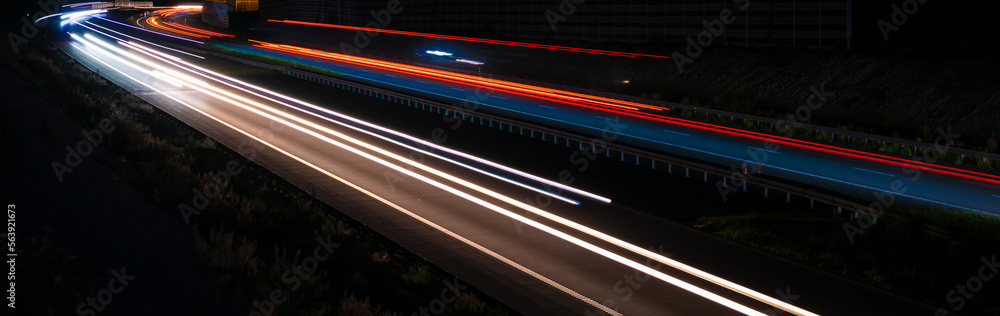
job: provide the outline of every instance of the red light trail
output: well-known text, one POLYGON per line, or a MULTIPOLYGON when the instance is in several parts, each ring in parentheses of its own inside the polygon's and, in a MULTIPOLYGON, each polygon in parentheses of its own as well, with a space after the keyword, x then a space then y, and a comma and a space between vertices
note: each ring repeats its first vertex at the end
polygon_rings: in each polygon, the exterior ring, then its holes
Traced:
POLYGON ((276 20, 268 19, 267 21, 272 22, 304 25, 343 29, 404 35, 432 38, 448 39, 453 40, 474 42, 524 47, 587 53, 633 58, 638 57, 669 58, 668 56, 664 56, 600 50, 550 45, 508 41, 475 38, 436 34, 404 31, 374 28, 359 27, 309 22, 285 20, 276 20))
POLYGON ((341 54, 327 52, 288 45, 283 45, 255 41, 257 47, 300 55, 314 57, 432 79, 545 100, 638 118, 650 120, 735 136, 764 141, 770 141, 784 145, 870 161, 927 171, 1000 185, 1000 176, 884 155, 768 134, 643 112, 639 108, 655 110, 670 110, 665 108, 626 101, 587 95, 552 89, 424 68, 341 54))

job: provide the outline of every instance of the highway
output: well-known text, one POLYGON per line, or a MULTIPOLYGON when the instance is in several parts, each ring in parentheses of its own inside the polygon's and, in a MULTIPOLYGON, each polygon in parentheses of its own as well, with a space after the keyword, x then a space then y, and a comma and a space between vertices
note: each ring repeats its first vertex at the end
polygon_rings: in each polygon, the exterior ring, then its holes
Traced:
MULTIPOLYGON (((95 20, 91 28, 71 27, 72 37, 60 46, 77 60, 97 69, 106 77, 231 148, 257 148, 244 153, 254 161, 303 188, 317 188, 322 199, 466 281, 527 314, 580 312, 592 315, 599 311, 629 315, 762 314, 779 309, 798 314, 842 314, 931 313, 927 308, 847 280, 616 206, 613 197, 601 197, 601 188, 566 188, 557 198, 563 201, 541 209, 518 201, 537 194, 541 180, 484 159, 439 148, 423 159, 412 159, 415 147, 433 147, 432 143, 330 111, 338 106, 336 98, 318 106, 209 71, 211 61, 148 45, 163 39, 156 35, 141 35, 114 23, 95 20), (146 42, 115 43, 108 35, 119 37, 127 33, 142 37, 146 42), (778 297, 785 288, 802 298, 791 304, 778 297), (514 229, 512 219, 525 224, 525 230, 514 229), (387 176, 406 180, 387 183, 387 176)), ((626 115, 640 112, 610 112, 498 91, 480 102, 483 109, 580 132, 599 132, 615 117, 630 126, 619 132, 623 142, 666 150, 691 150, 683 155, 729 164, 750 146, 764 147, 735 135, 713 135, 700 128, 674 125, 626 115)), ((847 157, 833 155, 822 169, 802 162, 822 155, 790 144, 774 152, 765 165, 766 174, 803 177, 798 169, 839 178, 844 189, 858 188, 854 182, 876 179, 871 171, 886 171, 884 177, 895 177, 883 163, 858 164, 847 157)), ((472 89, 459 83, 444 83, 384 69, 364 69, 358 65, 342 65, 336 70, 370 83, 398 87, 410 86, 414 94, 441 97, 468 96, 472 89)), ((928 172, 916 185, 955 177, 928 172)), ((987 192, 996 186, 968 178, 968 186, 987 192)), ((302 62, 319 64, 328 62, 296 55, 302 62)))
POLYGON ((580 100, 577 96, 563 97, 565 93, 557 94, 539 89, 529 92, 486 78, 454 78, 458 74, 441 75, 440 71, 327 52, 319 52, 294 46, 260 43, 251 48, 238 44, 226 44, 227 48, 262 55, 261 47, 271 50, 273 54, 300 64, 332 69, 351 79, 375 86, 411 93, 415 95, 451 103, 473 104, 476 110, 597 137, 607 133, 618 134, 616 141, 642 148, 678 155, 722 165, 740 166, 745 162, 753 165, 760 162, 766 175, 832 191, 865 200, 875 200, 875 192, 900 196, 899 205, 942 207, 1000 215, 1000 206, 995 197, 1000 191, 1000 176, 936 165, 924 165, 918 162, 866 151, 852 151, 848 149, 722 127, 639 110, 642 105, 618 100, 580 100), (621 129, 606 132, 611 121, 621 129), (602 105, 614 102, 614 106, 602 105))

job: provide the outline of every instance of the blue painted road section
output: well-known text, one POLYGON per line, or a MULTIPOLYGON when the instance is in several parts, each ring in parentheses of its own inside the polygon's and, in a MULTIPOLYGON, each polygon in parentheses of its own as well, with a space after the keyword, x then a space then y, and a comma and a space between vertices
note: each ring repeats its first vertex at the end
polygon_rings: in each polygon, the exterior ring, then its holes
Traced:
POLYGON ((996 199, 1000 186, 931 172, 906 171, 899 166, 830 154, 791 146, 777 146, 757 140, 696 129, 678 125, 629 117, 619 117, 614 114, 512 94, 493 91, 382 70, 263 49, 250 46, 230 43, 224 47, 248 53, 281 58, 300 64, 324 68, 342 73, 345 79, 452 104, 458 103, 476 107, 476 111, 509 117, 523 121, 596 137, 607 134, 610 138, 605 140, 737 168, 745 162, 752 164, 761 163, 765 174, 875 202, 890 193, 897 197, 879 206, 912 205, 968 210, 1000 216, 1000 205, 996 199))

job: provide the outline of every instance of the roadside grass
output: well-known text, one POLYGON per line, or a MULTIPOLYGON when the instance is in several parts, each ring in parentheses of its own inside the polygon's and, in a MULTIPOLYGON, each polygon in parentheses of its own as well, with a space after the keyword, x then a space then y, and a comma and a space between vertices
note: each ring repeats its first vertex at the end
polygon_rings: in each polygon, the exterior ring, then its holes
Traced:
MULTIPOLYGON (((949 309, 946 294, 957 284, 965 284, 966 279, 975 275, 982 258, 1000 254, 1000 235, 996 234, 1000 227, 1000 217, 965 211, 933 209, 915 209, 895 207, 885 211, 893 220, 882 219, 875 225, 854 236, 854 244, 850 240, 843 226, 848 223, 858 226, 858 221, 845 222, 845 216, 831 216, 825 212, 807 211, 796 213, 762 212, 724 216, 708 216, 699 218, 693 226, 704 231, 812 266, 939 307, 949 309)), ((1000 309, 989 296, 999 294, 998 287, 990 284, 961 310, 961 314, 1000 315, 1000 309)))
MULTIPOLYGON (((455 278, 412 253, 241 156, 237 152, 223 146, 93 73, 45 42, 26 47, 21 61, 32 71, 29 80, 57 92, 50 96, 62 105, 68 118, 82 122, 93 121, 95 117, 110 117, 116 129, 102 144, 119 155, 119 161, 97 161, 125 177, 168 215, 180 218, 178 207, 181 203, 192 204, 192 189, 202 189, 213 180, 209 173, 222 170, 229 161, 237 161, 241 170, 193 220, 197 264, 210 283, 210 292, 218 303, 253 312, 253 301, 269 299, 273 290, 284 290, 290 301, 276 306, 276 311, 286 314, 401 315, 415 311, 440 296, 443 281, 455 278), (316 239, 328 237, 340 246, 328 259, 320 262, 314 273, 293 292, 283 274, 301 265, 318 244, 316 239)), ((457 302, 446 306, 443 315, 505 315, 518 313, 471 287, 456 294, 457 302)), ((76 298, 66 297, 58 300, 57 307, 72 310, 76 298)), ((60 252, 53 250, 47 253, 57 257, 60 252)), ((45 260, 66 263, 54 257, 45 260)))

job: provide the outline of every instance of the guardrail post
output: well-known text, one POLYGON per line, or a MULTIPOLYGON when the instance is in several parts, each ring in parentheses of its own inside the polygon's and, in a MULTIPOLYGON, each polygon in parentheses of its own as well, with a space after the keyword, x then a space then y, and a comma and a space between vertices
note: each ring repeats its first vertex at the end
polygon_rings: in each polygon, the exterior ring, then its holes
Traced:
POLYGON ((786 203, 791 203, 791 196, 790 192, 786 192, 786 203))
POLYGON ((689 168, 685 168, 685 176, 689 178, 690 176, 689 172, 690 170, 689 168))
POLYGON ((743 183, 743 187, 742 191, 745 192, 747 192, 747 183, 745 180, 743 183))
POLYGON ((707 172, 708 171, 704 172, 703 181, 704 182, 708 182, 707 176, 707 172))
POLYGON ((764 189, 764 197, 767 198, 769 197, 768 191, 768 187, 765 186, 764 189))
POLYGON ((815 208, 814 205, 814 201, 815 203, 814 199, 810 199, 810 209, 814 209, 815 208))

